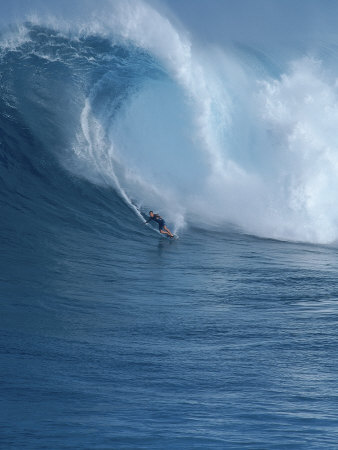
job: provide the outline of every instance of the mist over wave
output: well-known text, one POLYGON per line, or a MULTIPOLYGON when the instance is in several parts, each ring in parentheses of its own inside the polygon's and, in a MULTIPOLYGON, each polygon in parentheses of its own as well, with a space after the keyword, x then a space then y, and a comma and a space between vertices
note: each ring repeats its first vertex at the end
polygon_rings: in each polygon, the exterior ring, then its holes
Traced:
POLYGON ((96 11, 93 3, 86 4, 90 11, 87 18, 53 10, 49 15, 47 6, 40 14, 28 9, 14 27, 3 28, 1 51, 2 81, 2 115, 15 115, 49 154, 56 156, 65 169, 99 186, 112 186, 134 211, 159 210, 177 230, 192 223, 203 227, 222 228, 231 223, 248 233, 281 239, 328 243, 337 240, 338 224, 336 202, 338 187, 337 83, 334 64, 322 55, 303 54, 279 64, 278 54, 268 55, 248 46, 233 45, 226 49, 200 44, 181 27, 171 22, 166 15, 145 2, 129 1, 125 2, 104 2, 104 8, 96 11))

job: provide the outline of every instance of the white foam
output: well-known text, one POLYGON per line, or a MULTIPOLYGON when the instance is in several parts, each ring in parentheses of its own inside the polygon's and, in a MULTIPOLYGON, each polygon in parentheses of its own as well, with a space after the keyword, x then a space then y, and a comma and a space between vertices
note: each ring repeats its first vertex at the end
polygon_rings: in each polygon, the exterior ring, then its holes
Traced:
POLYGON ((4 28, 1 30, 0 43, 0 52, 14 51, 22 45, 30 40, 27 27, 23 24, 19 24, 14 26, 4 28))
MULTIPOLYGON (((162 61, 168 71, 182 89, 185 99, 181 101, 189 104, 192 120, 189 132, 195 143, 195 153, 205 153, 208 172, 204 179, 196 178, 184 193, 169 184, 162 195, 160 185, 132 165, 132 158, 128 160, 128 136, 116 138, 118 145, 123 141, 123 156, 118 162, 124 167, 123 180, 132 195, 141 195, 145 203, 159 205, 172 220, 185 214, 202 223, 208 222, 223 224, 228 221, 239 225, 248 232, 271 237, 319 242, 328 242, 337 239, 337 215, 335 211, 335 200, 337 193, 337 142, 335 126, 338 112, 336 104, 336 87, 333 81, 326 80, 318 63, 305 59, 293 64, 290 71, 277 80, 270 79, 257 82, 244 74, 240 63, 218 51, 208 57, 199 50, 195 50, 185 34, 181 35, 166 18, 142 2, 129 2, 127 8, 125 3, 119 5, 119 12, 114 17, 114 27, 123 37, 146 49, 162 61), (236 123, 254 137, 256 144, 242 148, 240 159, 232 148, 236 123), (243 104, 234 105, 234 96, 229 93, 229 83, 243 104), (195 196, 196 184, 202 184, 203 188, 195 196), (217 62, 211 59, 217 55, 217 62)), ((128 113, 134 124, 138 121, 135 113, 136 103, 130 102, 128 113)), ((166 168, 165 162, 162 167, 155 167, 164 175, 166 168)), ((114 151, 115 162, 119 152, 114 151)), ((151 140, 145 142, 155 147, 151 140)), ((139 134, 133 143, 139 142, 139 134)), ((176 231, 181 226, 176 222, 176 231)), ((175 153, 169 156, 175 160, 175 153)), ((112 134, 109 140, 115 141, 112 134)), ((168 120, 164 113, 163 120, 168 120)))

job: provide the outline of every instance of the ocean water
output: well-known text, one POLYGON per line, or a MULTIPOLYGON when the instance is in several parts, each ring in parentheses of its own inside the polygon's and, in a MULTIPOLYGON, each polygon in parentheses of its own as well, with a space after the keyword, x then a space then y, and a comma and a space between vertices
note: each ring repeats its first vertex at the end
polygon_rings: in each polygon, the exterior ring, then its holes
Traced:
POLYGON ((2 27, 0 39, 0 300, 1 383, 0 446, 5 449, 125 449, 129 448, 310 449, 336 449, 338 445, 337 345, 338 331, 338 272, 337 219, 338 159, 336 129, 338 110, 334 44, 323 45, 312 54, 303 52, 304 43, 288 57, 287 47, 281 54, 233 42, 227 49, 202 48, 154 7, 139 1, 109 3, 106 10, 81 20, 49 14, 16 16, 16 22, 2 27), (149 208, 160 212, 179 239, 166 239, 144 221, 149 208))

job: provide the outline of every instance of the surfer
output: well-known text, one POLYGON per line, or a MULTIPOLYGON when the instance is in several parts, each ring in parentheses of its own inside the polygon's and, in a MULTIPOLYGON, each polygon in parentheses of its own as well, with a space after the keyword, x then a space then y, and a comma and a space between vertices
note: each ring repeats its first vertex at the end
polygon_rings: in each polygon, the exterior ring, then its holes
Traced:
POLYGON ((153 220, 153 221, 157 222, 159 226, 159 230, 161 234, 166 234, 171 238, 175 237, 174 236, 168 228, 165 223, 164 219, 158 214, 154 214, 154 212, 153 211, 149 211, 149 219, 145 222, 146 224, 153 220))

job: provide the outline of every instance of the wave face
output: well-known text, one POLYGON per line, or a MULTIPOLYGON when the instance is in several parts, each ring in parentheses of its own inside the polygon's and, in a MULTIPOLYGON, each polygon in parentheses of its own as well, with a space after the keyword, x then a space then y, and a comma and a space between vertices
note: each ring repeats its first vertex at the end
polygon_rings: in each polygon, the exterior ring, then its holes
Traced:
POLYGON ((25 178, 32 194, 45 204, 46 213, 62 216, 66 203, 72 201, 78 208, 84 197, 77 198, 73 190, 77 180, 88 181, 93 193, 92 204, 101 202, 95 195, 112 196, 112 188, 120 211, 115 211, 116 218, 158 208, 174 226, 176 231, 192 223, 202 227, 221 229, 233 224, 244 232, 272 238, 327 243, 338 238, 338 216, 335 199, 338 193, 338 137, 336 126, 338 116, 337 85, 332 61, 325 52, 291 59, 268 55, 243 45, 233 45, 226 50, 202 47, 191 41, 184 30, 173 25, 164 15, 142 2, 116 2, 113 7, 107 2, 105 12, 90 15, 90 19, 67 20, 49 16, 31 16, 10 29, 3 29, 1 41, 1 103, 2 139, 1 154, 3 177, 2 196, 7 203, 18 201, 13 184, 25 178))

